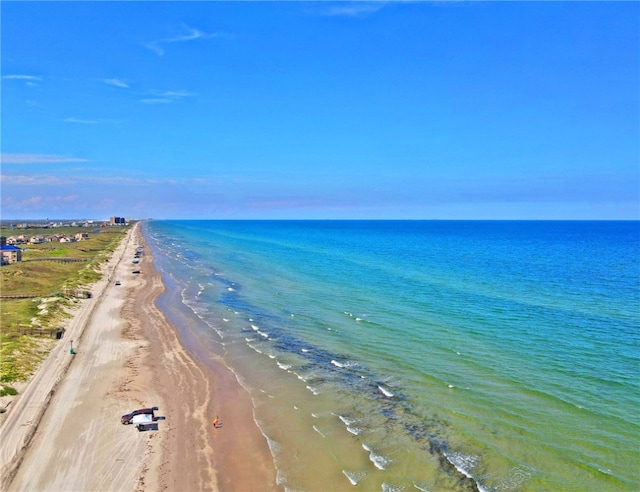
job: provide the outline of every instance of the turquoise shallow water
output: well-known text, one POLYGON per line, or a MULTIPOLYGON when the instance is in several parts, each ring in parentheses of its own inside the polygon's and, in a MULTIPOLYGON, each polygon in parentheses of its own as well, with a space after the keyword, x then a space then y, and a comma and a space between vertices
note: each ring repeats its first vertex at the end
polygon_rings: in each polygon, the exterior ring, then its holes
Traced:
POLYGON ((367 490, 637 490, 639 486, 640 399, 640 222, 298 221, 151 221, 143 225, 158 268, 173 287, 159 305, 181 307, 197 315, 198 328, 253 396, 256 420, 270 443, 280 482, 287 490, 348 490, 354 486, 367 490))

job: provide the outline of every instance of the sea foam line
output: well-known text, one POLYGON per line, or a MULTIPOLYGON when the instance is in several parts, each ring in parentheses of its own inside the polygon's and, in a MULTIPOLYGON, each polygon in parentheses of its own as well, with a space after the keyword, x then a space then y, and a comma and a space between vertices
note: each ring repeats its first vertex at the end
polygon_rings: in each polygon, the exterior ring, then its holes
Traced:
POLYGON ((331 364, 339 368, 349 368, 354 367, 358 365, 356 362, 349 361, 345 362, 340 362, 335 360, 331 360, 331 364))
POLYGON ((384 395, 385 396, 389 398, 393 397, 394 395, 392 392, 382 386, 379 385, 378 388, 384 395))
POLYGON ((378 469, 382 470, 386 470, 387 465, 391 463, 391 460, 387 458, 372 451, 373 450, 363 443, 362 445, 363 449, 369 453, 370 460, 378 469))
POLYGON ((489 492, 486 488, 482 487, 480 483, 472 476, 471 471, 477 464, 479 457, 477 456, 467 455, 457 452, 449 453, 445 452, 444 455, 447 459, 460 473, 474 481, 480 492, 489 492))
POLYGON ((358 485, 366 476, 366 472, 350 472, 342 469, 342 473, 346 476, 350 483, 354 486, 358 485))
POLYGON ((314 425, 311 427, 319 434, 324 438, 326 438, 326 436, 314 425))
POLYGON ((353 424, 357 423, 358 421, 354 419, 349 419, 343 416, 339 415, 337 415, 340 420, 344 423, 347 430, 349 432, 354 435, 358 435, 362 433, 362 429, 359 427, 354 426, 353 424))

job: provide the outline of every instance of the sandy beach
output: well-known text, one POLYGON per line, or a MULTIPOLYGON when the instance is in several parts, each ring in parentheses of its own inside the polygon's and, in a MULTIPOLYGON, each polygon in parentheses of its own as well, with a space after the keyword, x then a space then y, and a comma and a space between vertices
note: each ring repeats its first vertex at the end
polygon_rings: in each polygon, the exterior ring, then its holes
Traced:
POLYGON ((259 491, 277 490, 275 469, 266 440, 254 422, 252 402, 229 369, 213 355, 204 365, 196 360, 182 347, 176 330, 157 307, 155 301, 164 289, 161 278, 153 266, 151 252, 146 246, 138 224, 131 230, 105 266, 103 278, 92 286, 93 298, 84 300, 70 322, 65 335, 0 421, 2 491, 152 491, 161 490, 214 491, 218 490, 259 491), (119 417, 137 408, 159 406, 158 431, 138 432, 135 427, 122 425, 119 417), (137 245, 144 245, 144 254, 138 266, 141 274, 133 274, 132 261, 137 245), (222 425, 215 429, 211 423, 218 416, 222 425), (72 339, 76 354, 69 354, 72 339))

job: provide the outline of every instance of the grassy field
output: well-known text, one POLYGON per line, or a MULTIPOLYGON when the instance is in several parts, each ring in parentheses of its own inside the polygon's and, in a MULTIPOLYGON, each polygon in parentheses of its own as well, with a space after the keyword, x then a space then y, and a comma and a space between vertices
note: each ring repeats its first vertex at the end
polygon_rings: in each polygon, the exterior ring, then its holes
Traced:
POLYGON ((38 244, 24 244, 18 246, 23 250, 21 262, 0 267, 0 381, 0 396, 12 393, 11 383, 27 380, 56 342, 55 333, 69 318, 69 310, 81 300, 68 293, 74 290, 87 288, 100 278, 100 265, 108 259, 127 231, 127 227, 109 227, 99 228, 99 232, 92 232, 80 226, 50 229, 0 229, 0 235, 7 237, 24 234, 30 237, 36 235, 50 236, 54 234, 73 235, 80 232, 89 234, 89 239, 70 243, 53 242, 38 244), (26 296, 23 298, 7 298, 7 296, 26 296))

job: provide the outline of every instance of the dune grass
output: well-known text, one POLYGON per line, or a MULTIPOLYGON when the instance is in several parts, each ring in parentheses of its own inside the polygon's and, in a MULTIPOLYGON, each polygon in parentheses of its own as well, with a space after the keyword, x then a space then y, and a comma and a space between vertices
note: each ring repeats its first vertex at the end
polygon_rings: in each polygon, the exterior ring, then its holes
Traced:
MULTIPOLYGON (((101 277, 100 265, 107 261, 126 233, 127 227, 106 227, 97 232, 88 232, 90 239, 71 243, 50 243, 18 245, 23 250, 22 261, 0 267, 0 381, 0 396, 13 393, 12 383, 27 380, 58 341, 52 335, 69 319, 71 310, 80 300, 68 294, 71 290, 87 288, 101 277), (25 298, 7 298, 7 296, 29 296, 25 298)), ((87 232, 87 228, 76 227, 72 228, 14 230, 0 229, 0 234, 6 237, 23 233, 29 236, 40 235, 48 236, 56 233, 70 235, 80 232, 87 232)))

